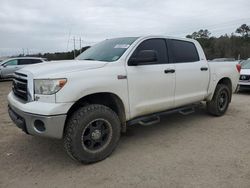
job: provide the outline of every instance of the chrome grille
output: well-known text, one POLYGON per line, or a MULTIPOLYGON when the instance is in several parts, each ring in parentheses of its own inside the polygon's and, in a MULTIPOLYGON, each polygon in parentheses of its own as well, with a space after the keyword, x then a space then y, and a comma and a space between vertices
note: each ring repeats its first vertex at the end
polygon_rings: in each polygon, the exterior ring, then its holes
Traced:
POLYGON ((13 86, 12 88, 14 95, 23 100, 27 101, 28 99, 28 92, 27 87, 28 83, 27 79, 27 75, 19 73, 15 73, 13 81, 13 86))

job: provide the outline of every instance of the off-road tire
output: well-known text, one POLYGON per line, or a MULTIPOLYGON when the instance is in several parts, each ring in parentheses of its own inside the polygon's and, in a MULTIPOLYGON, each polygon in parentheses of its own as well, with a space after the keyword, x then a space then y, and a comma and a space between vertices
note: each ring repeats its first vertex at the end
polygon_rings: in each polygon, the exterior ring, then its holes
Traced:
POLYGON ((218 84, 215 90, 212 100, 207 102, 207 109, 208 113, 214 116, 220 116, 224 115, 228 108, 230 102, 231 96, 232 95, 228 86, 223 84, 218 84), (225 104, 222 109, 221 107, 220 109, 219 101, 222 93, 224 93, 226 95, 226 99, 225 104))
POLYGON ((103 105, 96 104, 93 104, 82 107, 73 113, 73 114, 69 119, 66 124, 63 141, 64 143, 64 147, 69 156, 73 159, 85 164, 100 161, 106 158, 113 152, 117 145, 120 137, 121 129, 121 124, 117 115, 114 111, 107 107, 103 105), (84 144, 82 140, 83 138, 83 134, 89 124, 99 118, 103 119, 109 123, 110 130, 109 141, 106 146, 99 151, 94 152, 83 146, 84 144))

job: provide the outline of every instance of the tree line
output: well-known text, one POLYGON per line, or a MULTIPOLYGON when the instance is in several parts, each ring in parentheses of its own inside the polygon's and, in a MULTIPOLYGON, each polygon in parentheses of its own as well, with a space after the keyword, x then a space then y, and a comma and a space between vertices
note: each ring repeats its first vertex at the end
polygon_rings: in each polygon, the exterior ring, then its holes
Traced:
MULTIPOLYGON (((234 33, 222 35, 218 37, 211 36, 211 32, 206 29, 202 29, 186 36, 187 38, 191 38, 199 41, 204 50, 207 59, 211 60, 217 58, 226 58, 245 59, 250 58, 250 26, 246 24, 242 24, 239 28, 236 29, 234 33)), ((32 56, 41 57, 50 60, 61 60, 74 59, 74 52, 76 56, 80 54, 80 50, 74 50, 76 51, 64 52, 48 53, 40 54, 42 53, 31 55, 32 56)), ((89 46, 81 48, 81 53, 90 47, 89 46)))
POLYGON ((206 29, 202 29, 197 32, 193 32, 192 34, 185 36, 188 38, 196 39, 200 43, 203 48, 206 55, 207 59, 211 60, 217 58, 226 58, 245 59, 250 58, 250 26, 246 24, 242 24, 239 28, 236 29, 234 33, 231 33, 231 35, 226 34, 219 37, 217 37, 211 36, 211 32, 210 32, 206 29))
MULTIPOLYGON (((80 50, 75 50, 74 52, 74 50, 67 52, 62 52, 48 53, 44 53, 44 54, 40 53, 36 54, 28 55, 25 56, 34 57, 39 57, 44 58, 50 61, 53 60, 69 60, 74 59, 74 56, 78 56, 81 52, 83 52, 91 46, 86 46, 84 47, 80 50)), ((21 54, 17 57, 22 57, 23 55, 21 54)))

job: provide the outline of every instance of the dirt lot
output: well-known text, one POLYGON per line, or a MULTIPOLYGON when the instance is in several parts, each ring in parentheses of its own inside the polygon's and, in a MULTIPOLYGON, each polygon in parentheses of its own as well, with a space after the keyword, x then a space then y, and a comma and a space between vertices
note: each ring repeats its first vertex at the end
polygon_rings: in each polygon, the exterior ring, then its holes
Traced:
POLYGON ((55 140, 30 136, 23 133, 11 122, 7 114, 7 106, 6 97, 11 87, 11 82, 0 82, 0 187, 90 187, 169 187, 212 187, 216 188, 221 187, 227 188, 234 187, 250 187, 250 93, 235 94, 227 114, 223 117, 217 118, 207 115, 204 109, 200 109, 196 113, 186 116, 182 116, 177 114, 165 117, 160 124, 148 127, 136 126, 129 128, 128 132, 122 136, 119 146, 113 154, 106 160, 92 165, 82 165, 72 161, 63 151, 61 140, 55 140))

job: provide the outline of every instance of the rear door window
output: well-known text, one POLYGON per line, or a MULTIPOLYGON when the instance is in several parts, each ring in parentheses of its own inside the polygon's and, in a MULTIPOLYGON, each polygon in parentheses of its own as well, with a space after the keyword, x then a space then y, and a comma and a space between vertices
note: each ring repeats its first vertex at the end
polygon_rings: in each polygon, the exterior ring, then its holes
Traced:
POLYGON ((43 60, 37 59, 32 59, 32 64, 41 63, 42 61, 43 60))
POLYGON ((18 62, 19 65, 28 65, 32 63, 32 60, 30 59, 19 59, 18 62))
POLYGON ((199 56, 196 47, 193 42, 178 40, 171 40, 171 49, 173 57, 173 62, 176 63, 181 63, 194 62, 199 61, 199 56))
POLYGON ((18 64, 21 65, 27 65, 34 64, 42 62, 40 59, 19 59, 19 60, 18 64))

